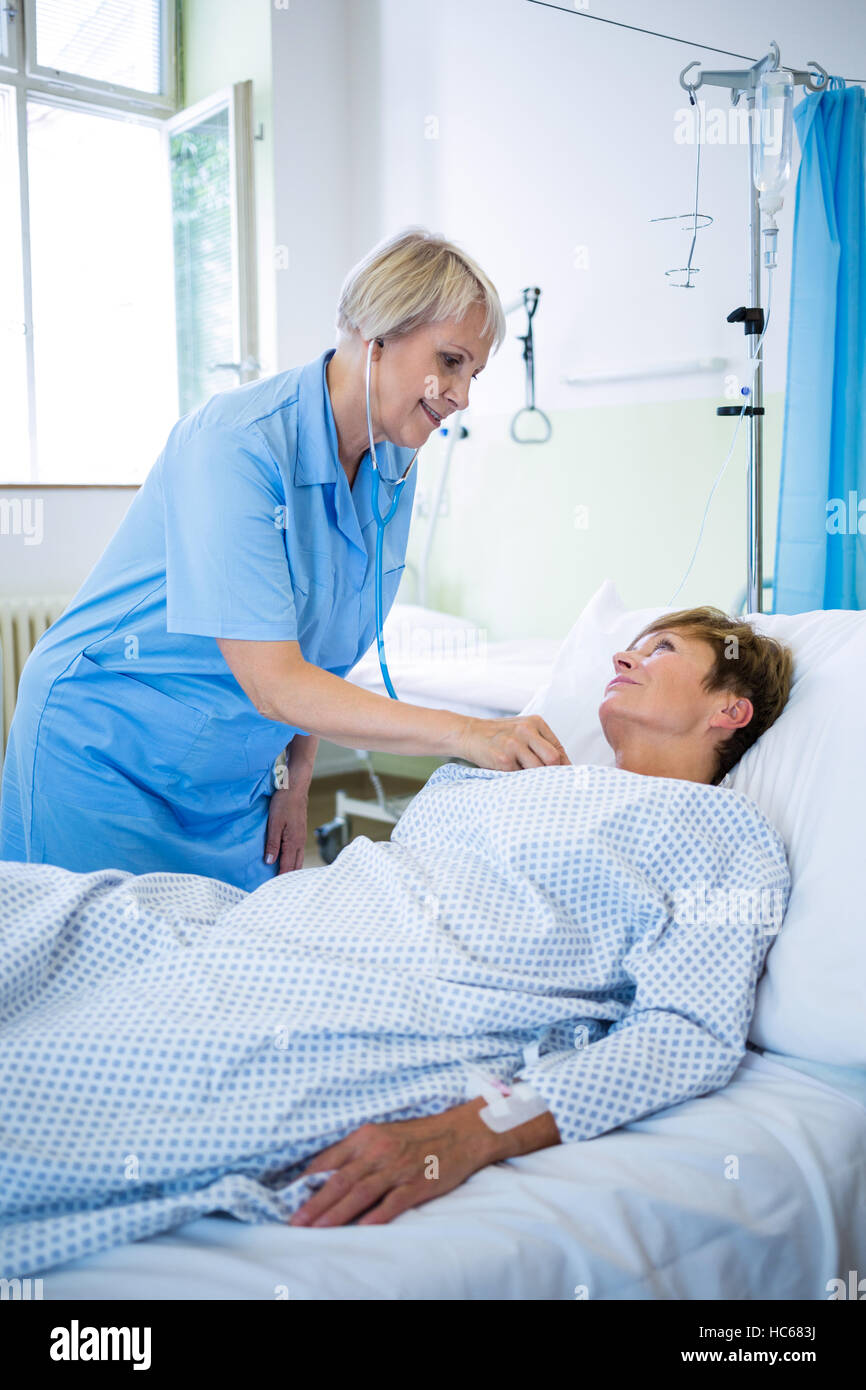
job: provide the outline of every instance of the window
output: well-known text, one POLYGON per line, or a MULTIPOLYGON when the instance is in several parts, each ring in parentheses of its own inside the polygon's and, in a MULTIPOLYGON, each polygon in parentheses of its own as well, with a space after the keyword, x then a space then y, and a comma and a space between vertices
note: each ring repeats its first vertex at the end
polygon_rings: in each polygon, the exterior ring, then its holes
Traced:
POLYGON ((254 379, 258 372, 254 217, 251 144, 251 83, 245 82, 166 121, 172 186, 172 212, 179 413, 186 413, 218 391, 254 379))
POLYGON ((36 71, 58 73, 64 72, 102 84, 106 83, 156 95, 162 92, 161 62, 162 40, 161 30, 162 6, 158 0, 49 0, 37 0, 34 7, 36 71))
POLYGON ((217 390, 251 379, 257 373, 251 172, 251 83, 240 83, 187 111, 177 111, 174 0, 3 0, 0 31, 0 483, 137 484, 148 473, 178 415, 196 407, 217 390))

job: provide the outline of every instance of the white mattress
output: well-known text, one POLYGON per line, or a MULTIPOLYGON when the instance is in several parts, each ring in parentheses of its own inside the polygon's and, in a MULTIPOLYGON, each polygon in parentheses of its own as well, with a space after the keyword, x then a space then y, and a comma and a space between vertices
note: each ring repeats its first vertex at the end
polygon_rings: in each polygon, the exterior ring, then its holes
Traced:
POLYGON ((579 1285, 591 1299, 827 1299, 827 1281, 866 1268, 866 1110, 853 1096, 777 1061, 749 1051, 727 1087, 584 1143, 556 1146, 488 1167, 453 1192, 408 1212, 386 1226, 304 1230, 274 1224, 248 1225, 219 1215, 202 1218, 172 1232, 85 1259, 43 1275, 44 1299, 202 1299, 572 1300, 579 1285), (729 1174, 733 1155, 739 1175, 729 1174))

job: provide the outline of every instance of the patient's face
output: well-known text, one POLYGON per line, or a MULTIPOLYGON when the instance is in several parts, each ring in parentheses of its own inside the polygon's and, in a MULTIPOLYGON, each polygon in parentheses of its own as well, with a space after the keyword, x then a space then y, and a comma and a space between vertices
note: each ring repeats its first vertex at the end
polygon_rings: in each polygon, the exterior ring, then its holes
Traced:
POLYGON ((612 683, 607 685, 598 713, 607 741, 614 748, 626 734, 631 735, 639 729, 680 738, 700 733, 706 728, 707 720, 725 701, 719 693, 709 694, 700 685, 714 664, 714 651, 708 642, 677 630, 649 633, 637 644, 614 654, 612 683))

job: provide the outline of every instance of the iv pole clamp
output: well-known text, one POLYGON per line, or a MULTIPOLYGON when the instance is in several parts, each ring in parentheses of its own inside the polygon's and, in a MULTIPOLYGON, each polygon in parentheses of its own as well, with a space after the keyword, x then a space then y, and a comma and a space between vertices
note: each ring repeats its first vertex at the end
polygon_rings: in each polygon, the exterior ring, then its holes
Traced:
MULTIPOLYGON (((727 315, 727 323, 743 322, 746 336, 762 335, 765 322, 763 309, 759 307, 751 308, 740 306, 727 315)), ((766 412, 762 405, 748 406, 720 406, 716 408, 716 416, 763 416, 766 412)))
POLYGON ((552 425, 545 413, 535 405, 534 346, 532 320, 537 308, 541 291, 540 287, 528 287, 523 290, 523 304, 528 314, 527 331, 525 335, 516 335, 523 344, 523 358, 526 370, 526 405, 516 412, 511 422, 510 431, 513 440, 521 444, 544 443, 550 439, 552 432, 552 425), (518 419, 525 415, 537 415, 542 425, 542 433, 527 438, 519 436, 516 428, 518 419))

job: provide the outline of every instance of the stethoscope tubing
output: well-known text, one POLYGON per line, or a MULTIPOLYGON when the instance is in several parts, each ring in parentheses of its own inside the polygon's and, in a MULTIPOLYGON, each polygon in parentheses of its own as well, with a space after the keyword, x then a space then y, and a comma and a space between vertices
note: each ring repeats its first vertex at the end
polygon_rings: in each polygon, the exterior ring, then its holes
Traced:
POLYGON ((378 659, 384 683, 389 696, 395 700, 399 698, 394 690, 387 664, 383 631, 383 545, 385 528, 396 512, 403 486, 420 450, 419 446, 403 475, 397 482, 391 504, 386 515, 382 517, 379 505, 379 472, 372 426, 370 399, 370 381, 372 348, 375 339, 371 339, 368 348, 366 367, 366 408, 369 442, 373 475, 371 490, 371 501, 377 530, 375 554, 375 610, 378 659))

